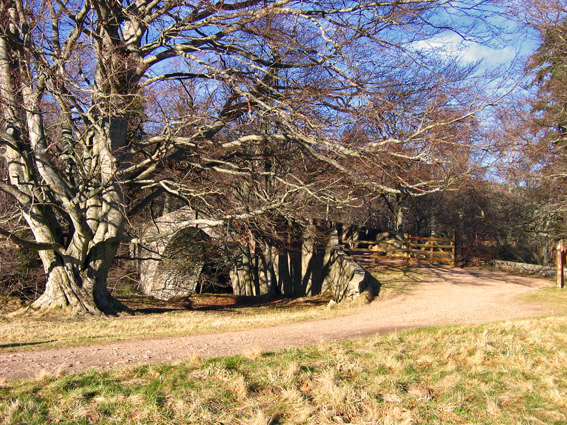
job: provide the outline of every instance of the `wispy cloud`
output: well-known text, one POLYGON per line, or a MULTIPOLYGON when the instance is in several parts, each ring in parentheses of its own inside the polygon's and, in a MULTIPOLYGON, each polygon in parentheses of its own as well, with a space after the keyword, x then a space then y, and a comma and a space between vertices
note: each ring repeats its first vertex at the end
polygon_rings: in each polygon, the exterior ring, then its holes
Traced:
POLYGON ((513 46, 508 46, 501 49, 492 48, 472 41, 463 40, 458 34, 452 33, 446 33, 433 38, 413 43, 413 47, 417 50, 448 57, 453 57, 460 60, 464 63, 471 63, 479 61, 483 62, 485 66, 495 66, 511 62, 517 53, 513 46))

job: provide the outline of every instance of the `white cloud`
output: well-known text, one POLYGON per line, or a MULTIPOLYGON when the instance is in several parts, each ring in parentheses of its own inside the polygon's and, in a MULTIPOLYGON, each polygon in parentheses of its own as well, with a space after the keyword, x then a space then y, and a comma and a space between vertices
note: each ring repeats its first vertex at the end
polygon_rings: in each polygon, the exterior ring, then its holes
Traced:
POLYGON ((484 65, 495 66, 511 62, 517 54, 513 46, 508 46, 501 49, 496 49, 471 41, 463 40, 458 34, 452 33, 447 33, 434 38, 413 43, 413 47, 417 50, 424 52, 430 51, 431 53, 458 58, 464 63, 470 63, 482 60, 484 65))

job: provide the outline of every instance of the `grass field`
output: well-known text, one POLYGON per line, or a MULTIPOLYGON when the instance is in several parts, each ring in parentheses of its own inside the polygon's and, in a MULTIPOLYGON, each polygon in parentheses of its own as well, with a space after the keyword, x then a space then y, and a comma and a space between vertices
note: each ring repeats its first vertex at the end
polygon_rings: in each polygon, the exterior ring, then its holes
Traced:
MULTIPOLYGON (((273 424, 567 424, 567 317, 551 317, 478 326, 420 329, 366 340, 265 353, 252 349, 245 355, 208 360, 193 359, 183 364, 146 366, 119 370, 0 382, 0 424, 273 424)), ((47 342, 40 346, 64 346, 156 336, 165 336, 237 329, 347 314, 360 307, 356 302, 328 310, 324 304, 296 303, 283 308, 271 305, 213 311, 186 311, 130 316, 114 319, 0 318, 0 337, 3 342, 47 342)), ((383 286, 380 298, 394 297, 412 290, 423 279, 419 272, 397 270, 379 276, 383 286)), ((554 315, 567 314, 567 292, 554 288, 546 288, 525 295, 527 301, 547 304, 554 315)))
POLYGON ((47 377, 15 382, 5 382, 0 385, 0 424, 43 424, 47 423, 92 424, 366 424, 567 424, 567 317, 550 317, 479 326, 414 330, 360 341, 265 353, 251 351, 248 355, 201 361, 197 359, 178 365, 147 366, 108 372, 92 372, 55 378, 47 377))
POLYGON ((546 305, 550 315, 567 315, 567 289, 561 289, 557 287, 547 287, 539 290, 529 292, 522 297, 523 300, 530 302, 546 305))

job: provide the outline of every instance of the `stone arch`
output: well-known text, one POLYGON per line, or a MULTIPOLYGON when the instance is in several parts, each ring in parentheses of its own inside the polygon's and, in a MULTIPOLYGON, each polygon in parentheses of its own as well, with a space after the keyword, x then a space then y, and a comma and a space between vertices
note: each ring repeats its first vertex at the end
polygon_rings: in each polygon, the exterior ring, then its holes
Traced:
POLYGON ((200 276, 207 259, 207 243, 218 236, 212 227, 199 227, 189 224, 197 218, 194 211, 186 207, 161 216, 145 227, 142 234, 142 239, 148 242, 137 246, 136 253, 139 260, 138 266, 141 287, 144 293, 166 300, 171 298, 189 295, 194 292, 200 276))
MULTIPOLYGON (((268 293, 289 296, 315 295, 327 291, 332 292, 336 301, 358 295, 365 286, 373 286, 373 278, 340 249, 338 233, 334 226, 318 226, 314 222, 302 232, 300 244, 294 249, 282 251, 274 246, 267 245, 262 248, 254 243, 243 245, 240 254, 235 256, 230 277, 233 293, 237 295, 263 295, 268 293)), ((144 293, 163 300, 194 294, 205 264, 219 254, 214 254, 214 241, 219 241, 222 236, 213 227, 197 227, 195 223, 197 218, 195 212, 189 208, 183 208, 160 217, 145 227, 142 237, 146 242, 135 249, 139 262, 140 281, 144 293)))

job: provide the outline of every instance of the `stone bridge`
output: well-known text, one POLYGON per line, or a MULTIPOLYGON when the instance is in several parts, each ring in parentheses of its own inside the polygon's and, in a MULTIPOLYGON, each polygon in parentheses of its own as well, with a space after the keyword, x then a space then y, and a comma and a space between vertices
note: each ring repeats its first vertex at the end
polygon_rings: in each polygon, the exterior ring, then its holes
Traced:
POLYGON ((211 240, 220 237, 214 228, 205 226, 199 227, 187 223, 197 222, 197 215, 192 209, 185 207, 162 216, 154 220, 144 228, 141 239, 148 242, 135 246, 136 257, 139 258, 138 269, 140 277, 140 283, 145 293, 160 299, 168 299, 188 295, 194 292, 201 273, 208 259, 209 253, 207 248, 211 240))
MULTIPOLYGON (((295 247, 282 249, 264 243, 251 241, 232 248, 230 280, 234 295, 254 296, 268 294, 295 297, 331 292, 336 301, 356 296, 369 287, 369 294, 377 292, 379 285, 375 279, 341 250, 336 227, 312 223, 304 231, 295 247)), ((145 293, 162 299, 191 295, 195 290, 202 272, 208 263, 227 260, 226 256, 221 260, 218 252, 210 248, 214 240, 219 241, 223 236, 212 227, 198 227, 189 223, 198 221, 195 212, 189 208, 182 208, 156 219, 143 230, 142 240, 150 241, 136 248, 139 265, 140 282, 145 293)))

